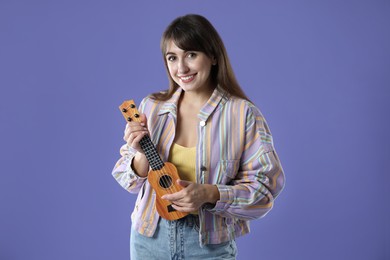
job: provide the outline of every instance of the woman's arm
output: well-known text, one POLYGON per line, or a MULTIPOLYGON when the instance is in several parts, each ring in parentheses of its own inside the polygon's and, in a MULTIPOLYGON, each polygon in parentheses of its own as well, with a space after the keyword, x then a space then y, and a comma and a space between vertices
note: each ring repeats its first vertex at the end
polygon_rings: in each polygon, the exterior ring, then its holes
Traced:
POLYGON ((263 216, 271 210, 275 199, 284 187, 285 179, 283 170, 274 148, 271 134, 265 121, 259 110, 253 106, 249 106, 246 117, 245 128, 244 137, 243 152, 239 161, 233 163, 238 163, 237 167, 226 167, 227 170, 232 169, 238 169, 237 173, 225 172, 226 175, 235 177, 229 183, 225 184, 217 184, 220 196, 214 207, 208 210, 215 214, 228 217, 234 217, 242 219, 255 219, 263 216))
POLYGON ((205 204, 215 204, 220 198, 219 191, 216 185, 206 184, 200 184, 182 180, 178 180, 178 184, 185 188, 180 191, 172 194, 167 194, 161 197, 172 202, 172 206, 177 210, 183 212, 192 212, 196 211, 205 204))

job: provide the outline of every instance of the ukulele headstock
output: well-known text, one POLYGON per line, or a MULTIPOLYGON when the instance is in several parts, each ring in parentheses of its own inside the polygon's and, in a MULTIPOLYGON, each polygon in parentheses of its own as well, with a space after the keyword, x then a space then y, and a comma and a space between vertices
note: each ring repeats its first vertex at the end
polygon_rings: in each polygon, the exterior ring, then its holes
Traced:
POLYGON ((139 116, 140 116, 136 106, 133 100, 126 100, 128 101, 124 101, 119 107, 120 110, 122 114, 127 122, 135 121, 136 122, 140 122, 139 116))

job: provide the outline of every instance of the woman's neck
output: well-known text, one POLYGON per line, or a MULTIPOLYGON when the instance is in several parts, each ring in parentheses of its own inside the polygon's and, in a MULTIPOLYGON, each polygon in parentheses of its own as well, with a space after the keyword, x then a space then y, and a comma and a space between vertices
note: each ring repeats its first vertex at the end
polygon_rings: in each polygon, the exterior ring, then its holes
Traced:
POLYGON ((207 88, 207 89, 200 92, 186 91, 188 92, 184 91, 183 92, 180 98, 180 103, 190 104, 195 107, 201 108, 207 102, 211 96, 215 88, 207 88))

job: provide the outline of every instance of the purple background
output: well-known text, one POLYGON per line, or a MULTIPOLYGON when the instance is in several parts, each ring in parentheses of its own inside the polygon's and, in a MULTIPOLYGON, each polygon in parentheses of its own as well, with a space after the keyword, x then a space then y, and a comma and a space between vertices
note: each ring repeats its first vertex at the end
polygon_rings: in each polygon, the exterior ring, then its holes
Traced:
POLYGON ((123 100, 133 98, 138 103, 147 94, 168 87, 159 47, 160 35, 170 21, 180 15, 191 13, 203 14, 214 24, 224 40, 238 79, 247 93, 265 115, 273 133, 276 147, 287 175, 287 185, 268 216, 252 222, 252 233, 238 239, 239 259, 265 259, 269 260, 296 259, 309 260, 316 259, 389 259, 389 168, 386 164, 390 157, 389 128, 390 46, 390 2, 385 0, 323 1, 304 0, 290 1, 126 1, 122 0, 102 1, 32 1, 0 0, 0 153, 0 260, 29 259, 35 260, 128 259, 130 216, 135 199, 118 185, 110 174, 118 157, 125 123, 117 107, 123 100))

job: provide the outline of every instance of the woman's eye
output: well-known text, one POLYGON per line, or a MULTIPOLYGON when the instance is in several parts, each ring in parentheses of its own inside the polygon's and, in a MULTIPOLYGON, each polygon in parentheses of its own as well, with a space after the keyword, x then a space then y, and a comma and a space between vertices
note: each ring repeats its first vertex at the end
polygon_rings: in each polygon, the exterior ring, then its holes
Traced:
POLYGON ((198 55, 196 53, 190 52, 192 53, 188 53, 188 57, 190 58, 194 58, 198 55))
POLYGON ((173 56, 168 56, 167 59, 169 61, 174 61, 176 58, 173 56))

